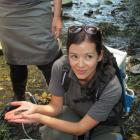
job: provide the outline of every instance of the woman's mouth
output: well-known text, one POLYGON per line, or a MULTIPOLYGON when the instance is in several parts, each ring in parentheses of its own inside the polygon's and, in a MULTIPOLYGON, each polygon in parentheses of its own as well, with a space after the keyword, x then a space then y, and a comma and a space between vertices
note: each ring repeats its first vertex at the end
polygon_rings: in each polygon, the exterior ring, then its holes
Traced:
POLYGON ((86 72, 86 70, 76 70, 77 74, 80 75, 84 75, 86 72))

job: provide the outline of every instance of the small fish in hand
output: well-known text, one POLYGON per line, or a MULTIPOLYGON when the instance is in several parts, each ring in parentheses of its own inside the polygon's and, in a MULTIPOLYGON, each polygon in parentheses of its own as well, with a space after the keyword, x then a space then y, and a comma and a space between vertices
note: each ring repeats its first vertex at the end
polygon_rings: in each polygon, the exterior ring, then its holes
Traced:
POLYGON ((24 109, 20 109, 15 112, 14 115, 19 115, 19 114, 28 110, 28 108, 22 108, 24 109))

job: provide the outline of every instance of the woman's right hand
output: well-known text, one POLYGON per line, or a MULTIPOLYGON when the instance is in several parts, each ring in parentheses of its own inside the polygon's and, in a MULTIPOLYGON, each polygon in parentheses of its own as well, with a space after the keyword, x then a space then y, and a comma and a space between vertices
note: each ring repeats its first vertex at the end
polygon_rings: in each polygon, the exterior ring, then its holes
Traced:
POLYGON ((22 117, 22 112, 24 112, 24 114, 31 114, 35 113, 36 107, 37 105, 30 102, 24 101, 19 101, 15 102, 11 102, 10 105, 15 106, 19 106, 19 107, 13 110, 8 112, 5 114, 5 118, 7 121, 10 120, 17 119, 21 119, 22 117))

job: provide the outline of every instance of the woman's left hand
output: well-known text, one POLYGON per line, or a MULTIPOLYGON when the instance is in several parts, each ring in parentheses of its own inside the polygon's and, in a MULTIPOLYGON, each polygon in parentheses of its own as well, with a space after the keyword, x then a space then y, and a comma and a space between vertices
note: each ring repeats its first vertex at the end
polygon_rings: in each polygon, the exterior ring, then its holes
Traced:
POLYGON ((10 105, 17 107, 15 106, 19 107, 15 109, 11 111, 10 111, 5 114, 5 118, 7 121, 20 119, 24 116, 21 115, 25 114, 29 114, 27 115, 32 114, 34 114, 36 111, 37 105, 30 102, 24 101, 18 101, 14 102, 11 102, 10 105))

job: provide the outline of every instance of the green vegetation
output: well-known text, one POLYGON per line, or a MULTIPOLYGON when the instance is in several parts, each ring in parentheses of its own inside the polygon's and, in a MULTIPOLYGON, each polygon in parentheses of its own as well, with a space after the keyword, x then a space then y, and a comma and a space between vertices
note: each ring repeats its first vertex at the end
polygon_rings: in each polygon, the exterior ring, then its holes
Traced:
POLYGON ((0 140, 11 140, 9 139, 10 137, 9 132, 9 128, 6 123, 0 121, 1 122, 0 129, 0 140))

